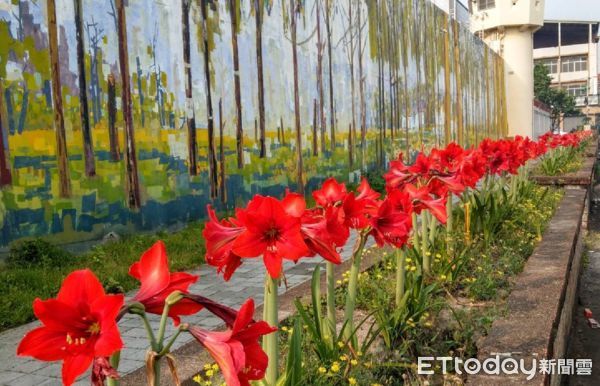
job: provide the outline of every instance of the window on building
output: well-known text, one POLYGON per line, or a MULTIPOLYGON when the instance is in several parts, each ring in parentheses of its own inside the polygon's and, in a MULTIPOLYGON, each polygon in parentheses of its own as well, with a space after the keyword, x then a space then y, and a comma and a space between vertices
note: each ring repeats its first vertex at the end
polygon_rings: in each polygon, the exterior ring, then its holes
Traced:
POLYGON ((577 83, 579 84, 574 84, 566 85, 563 87, 566 92, 574 97, 585 96, 587 95, 587 85, 584 83, 577 83))
POLYGON ((543 59, 539 59, 535 61, 535 65, 540 64, 545 66, 550 74, 556 74, 558 71, 558 58, 547 58, 543 59))
POLYGON ((583 55, 577 56, 570 56, 561 58, 561 72, 570 72, 583 71, 587 71, 587 56, 583 55))
POLYGON ((480 11, 487 10, 493 8, 495 8, 495 0, 479 0, 477 1, 478 5, 478 10, 480 11))

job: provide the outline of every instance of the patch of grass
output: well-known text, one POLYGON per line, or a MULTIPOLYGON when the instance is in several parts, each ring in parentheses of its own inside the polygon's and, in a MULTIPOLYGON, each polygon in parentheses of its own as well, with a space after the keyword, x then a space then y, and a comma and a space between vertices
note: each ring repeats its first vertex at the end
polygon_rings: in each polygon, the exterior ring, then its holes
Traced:
POLYGON ((44 242, 37 240, 22 242, 14 249, 14 256, 0 267, 0 331, 26 323, 34 319, 32 303, 35 298, 45 299, 55 296, 64 278, 73 270, 89 268, 96 274, 108 292, 126 292, 136 288, 139 282, 128 275, 129 266, 139 258, 143 252, 159 239, 165 241, 171 270, 176 271, 187 270, 199 267, 204 261, 204 241, 201 235, 203 224, 193 223, 175 233, 160 232, 156 234, 127 236, 118 241, 96 246, 89 252, 78 256, 74 256, 44 242))

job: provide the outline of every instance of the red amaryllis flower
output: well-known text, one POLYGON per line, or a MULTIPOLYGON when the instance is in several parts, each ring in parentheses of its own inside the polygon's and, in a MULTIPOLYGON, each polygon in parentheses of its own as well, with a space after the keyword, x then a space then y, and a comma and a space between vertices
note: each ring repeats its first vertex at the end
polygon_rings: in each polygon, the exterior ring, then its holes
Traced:
POLYGON ((429 190, 428 186, 418 188, 411 184, 407 184, 404 189, 411 199, 413 204, 414 211, 418 214, 424 209, 428 210, 443 224, 445 224, 447 220, 446 205, 446 197, 442 197, 437 199, 433 198, 429 190))
POLYGON ((96 357, 107 357, 124 347, 116 322, 116 318, 123 304, 123 295, 106 295, 101 284, 93 273, 87 269, 73 272, 66 277, 56 298, 43 301, 37 298, 33 304, 33 312, 43 325, 27 333, 17 348, 17 356, 30 356, 43 361, 63 360, 62 377, 63 385, 71 385, 79 375, 85 372, 96 357))
POLYGON ((91 382, 92 386, 104 386, 107 378, 118 379, 119 375, 117 371, 111 366, 107 357, 96 357, 93 362, 92 371, 91 382))
POLYGON ((214 211, 209 204, 206 209, 210 220, 207 222, 203 231, 203 236, 206 242, 206 253, 205 258, 207 263, 218 268, 218 273, 223 272, 224 280, 229 281, 234 272, 241 264, 241 258, 232 252, 233 244, 238 235, 244 231, 244 228, 238 225, 236 219, 232 219, 219 221, 216 216, 214 211))
POLYGON ((250 299, 243 304, 234 320, 224 320, 231 329, 223 332, 211 332, 195 326, 190 326, 189 331, 200 344, 205 347, 218 364, 221 370, 226 383, 230 386, 248 386, 250 380, 259 380, 263 378, 268 364, 268 357, 259 345, 259 340, 261 336, 269 334, 277 330, 263 321, 255 322, 252 319, 254 312, 254 301, 250 299))
MULTIPOLYGON (((141 285, 133 300, 142 303, 145 307, 146 312, 160 315, 163 311, 165 300, 172 292, 179 291, 186 293, 189 286, 197 281, 199 277, 183 272, 170 273, 168 265, 168 259, 164 243, 159 240, 149 249, 142 255, 139 261, 132 264, 129 271, 129 274, 140 281, 141 285)), ((201 306, 187 299, 183 299, 170 308, 169 315, 177 326, 180 322, 179 316, 184 315, 191 315, 196 313, 201 310, 201 306)))
POLYGON ((380 247, 387 243, 399 248, 405 245, 408 241, 409 235, 412 228, 412 220, 411 216, 412 206, 409 195, 406 192, 396 191, 389 194, 388 196, 379 207, 377 214, 371 218, 371 229, 370 233, 374 238, 380 247))
POLYGON ((255 257, 262 256, 267 270, 272 278, 278 278, 282 270, 283 258, 295 261, 309 254, 309 250, 304 241, 300 230, 301 224, 300 218, 290 215, 284 208, 281 202, 275 198, 256 195, 250 202, 245 210, 238 213, 238 217, 245 230, 234 240, 232 252, 241 257, 255 257))
POLYGON ((296 193, 287 192, 282 202, 285 211, 290 215, 301 219, 301 233, 305 243, 311 252, 307 256, 319 255, 325 259, 335 264, 341 263, 341 258, 336 248, 344 245, 349 237, 349 229, 344 223, 344 213, 341 207, 329 206, 325 209, 321 208, 306 210, 306 204, 303 196, 296 193))
POLYGON ((333 177, 326 180, 322 185, 321 189, 313 191, 312 195, 318 205, 324 208, 335 205, 343 201, 347 193, 346 187, 344 183, 339 183, 333 177))

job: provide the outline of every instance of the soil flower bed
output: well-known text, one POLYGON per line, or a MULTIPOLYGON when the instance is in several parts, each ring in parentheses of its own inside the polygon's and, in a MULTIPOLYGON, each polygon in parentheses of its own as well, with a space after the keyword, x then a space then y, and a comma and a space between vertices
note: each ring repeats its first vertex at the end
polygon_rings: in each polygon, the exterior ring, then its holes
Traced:
POLYGON ((523 138, 482 141, 478 148, 464 149, 455 144, 418 155, 414 163, 408 166, 400 154, 385 174, 385 192, 377 192, 365 178, 355 192, 331 178, 312 194, 316 205, 308 209, 304 197, 289 191, 282 199, 257 195, 243 208, 238 208, 232 217, 221 219, 208 206, 209 220, 202 232, 207 245, 205 259, 228 281, 248 258, 261 258, 265 268, 265 299, 263 320, 253 320, 254 302, 249 298, 238 311, 187 290, 198 277, 182 272, 171 272, 164 243, 158 241, 130 266, 129 274, 141 284, 136 296, 126 300, 120 295, 107 295, 95 275, 87 269, 71 272, 55 299, 34 301, 34 312, 43 325, 27 334, 16 352, 42 360, 63 360, 63 383, 69 385, 91 366, 93 384, 117 384, 121 343, 117 321, 126 313, 137 315, 148 334, 149 348, 146 358, 149 384, 158 385, 161 362, 167 362, 173 382, 178 384, 177 366, 169 349, 180 334, 190 333, 214 359, 194 380, 208 384, 220 378, 228 385, 247 385, 252 382, 268 385, 398 384, 416 382, 415 359, 418 355, 446 353, 453 356, 472 357, 474 340, 501 310, 500 301, 508 290, 511 275, 518 273, 551 215, 561 193, 550 188, 540 188, 528 180, 526 162, 546 154, 549 148, 585 146, 586 132, 560 136, 545 136, 538 142, 523 138), (280 325, 278 314, 278 288, 283 283, 282 260, 296 261, 318 256, 325 260, 326 292, 320 293, 321 266, 314 269, 311 304, 296 303, 298 314, 280 325), (185 316, 204 310, 222 319, 228 328, 218 333, 185 323, 185 316), (339 249, 345 246, 351 231, 359 235, 353 249, 351 268, 339 284, 334 279, 335 266, 341 263, 339 249), (379 247, 370 253, 388 253, 381 264, 363 273, 360 268, 365 246, 371 237, 379 247), (147 312, 162 315, 158 330, 153 330, 146 319, 147 312), (165 339, 166 324, 172 321, 179 330, 171 339, 165 339))

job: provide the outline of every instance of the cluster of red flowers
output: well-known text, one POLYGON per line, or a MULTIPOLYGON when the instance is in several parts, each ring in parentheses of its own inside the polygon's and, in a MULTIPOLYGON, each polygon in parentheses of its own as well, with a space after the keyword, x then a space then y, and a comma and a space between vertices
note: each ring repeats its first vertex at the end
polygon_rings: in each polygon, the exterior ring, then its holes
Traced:
POLYGON ((197 276, 182 272, 170 272, 164 242, 158 241, 141 256, 140 260, 131 265, 129 274, 140 281, 140 288, 129 304, 124 303, 124 295, 107 295, 98 279, 89 269, 72 272, 64 281, 56 298, 44 301, 36 299, 33 305, 35 315, 42 322, 42 326, 31 331, 24 337, 17 349, 17 355, 30 356, 43 361, 63 360, 62 377, 64 385, 70 385, 92 365, 92 385, 102 385, 107 377, 115 378, 119 374, 111 367, 107 358, 124 347, 117 324, 122 315, 136 302, 141 303, 147 313, 162 314, 167 296, 178 290, 185 296, 169 308, 168 316, 178 325, 181 316, 195 314, 203 308, 222 318, 230 329, 223 332, 210 332, 194 326, 187 327, 191 334, 208 350, 219 365, 229 385, 249 385, 249 380, 262 380, 268 361, 259 344, 260 336, 276 331, 264 322, 255 322, 252 318, 255 303, 250 299, 237 311, 204 298, 188 294, 189 286, 198 280, 197 276))
POLYGON ((282 271, 282 263, 284 259, 295 261, 301 258, 318 255, 334 263, 341 263, 338 249, 346 243, 351 228, 373 235, 378 245, 389 244, 399 248, 407 243, 412 226, 411 214, 429 210, 442 224, 447 221, 446 202, 449 194, 460 195, 467 188, 473 188, 485 174, 514 174, 528 161, 546 153, 547 149, 557 146, 576 146, 583 136, 579 133, 560 136, 544 136, 538 142, 518 136, 513 139, 483 140, 478 148, 464 149, 453 142, 443 149, 433 149, 429 154, 419 153, 412 165, 405 164, 401 153, 391 164, 389 170, 385 175, 387 196, 381 199, 364 178, 356 192, 348 191, 345 185, 332 178, 327 179, 319 190, 312 192, 317 206, 307 209, 304 198, 297 194, 288 192, 282 200, 257 194, 244 209, 237 209, 235 217, 219 220, 209 205, 208 210, 209 220, 204 231, 207 249, 206 261, 223 272, 225 280, 229 280, 245 258, 263 257, 265 266, 271 277, 278 278, 282 271))

